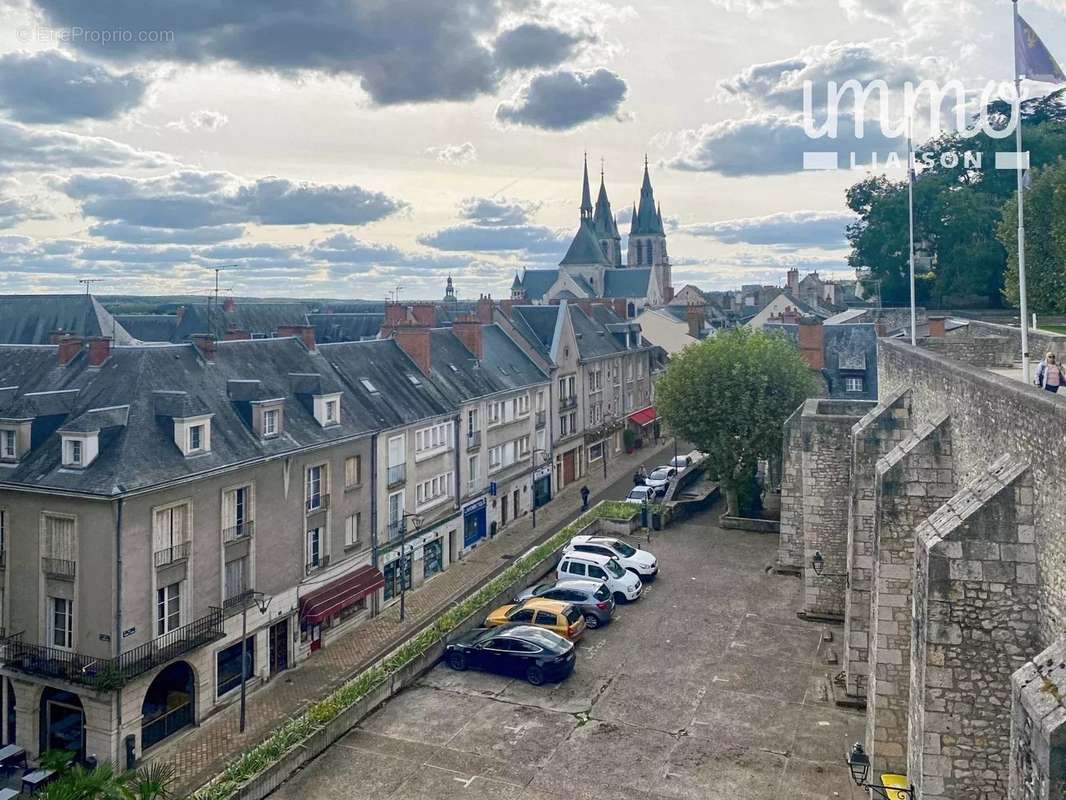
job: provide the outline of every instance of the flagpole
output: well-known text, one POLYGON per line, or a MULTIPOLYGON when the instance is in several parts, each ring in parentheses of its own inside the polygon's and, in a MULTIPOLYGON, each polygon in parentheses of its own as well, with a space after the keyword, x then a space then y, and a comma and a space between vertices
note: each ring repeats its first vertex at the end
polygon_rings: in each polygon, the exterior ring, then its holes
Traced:
POLYGON ((1021 80, 1018 58, 1018 41, 1019 19, 1018 0, 1012 0, 1013 18, 1014 65, 1017 115, 1016 130, 1017 203, 1018 209, 1018 224, 1017 228, 1018 252, 1019 292, 1023 382, 1030 383, 1030 359, 1028 339, 1028 318, 1025 249, 1024 204, 1024 173, 1022 161, 1023 156, 1022 123, 1021 80))
POLYGON ((911 329, 910 337, 912 346, 916 346, 916 299, 915 280, 914 193, 914 176, 913 139, 913 120, 911 116, 908 120, 908 165, 909 232, 910 242, 909 264, 911 329))

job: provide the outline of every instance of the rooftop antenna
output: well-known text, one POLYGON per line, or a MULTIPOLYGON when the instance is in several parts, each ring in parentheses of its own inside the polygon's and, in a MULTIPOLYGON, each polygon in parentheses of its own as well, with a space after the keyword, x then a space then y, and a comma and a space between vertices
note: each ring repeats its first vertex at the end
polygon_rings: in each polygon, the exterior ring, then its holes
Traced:
POLYGON ((79 279, 79 283, 85 285, 85 294, 89 295, 91 291, 91 286, 92 284, 104 282, 104 279, 79 279))
POLYGON ((208 326, 210 327, 213 320, 213 312, 214 306, 217 302, 220 290, 219 283, 219 277, 221 272, 225 270, 240 268, 240 264, 226 264, 216 266, 211 268, 214 272, 214 288, 212 294, 209 298, 208 309, 208 326))

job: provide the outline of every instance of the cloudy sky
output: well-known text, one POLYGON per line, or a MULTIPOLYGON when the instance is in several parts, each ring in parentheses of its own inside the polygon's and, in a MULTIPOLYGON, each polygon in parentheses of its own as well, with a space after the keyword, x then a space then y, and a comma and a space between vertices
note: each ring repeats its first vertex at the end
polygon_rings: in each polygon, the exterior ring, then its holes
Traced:
MULTIPOLYGON (((108 0, 0 0, 0 292, 78 291, 78 278, 101 278, 97 293, 207 293, 217 265, 237 264, 223 275, 222 288, 239 294, 381 298, 399 286, 401 297, 438 297, 450 273, 461 296, 504 295, 516 270, 557 263, 576 227, 583 151, 594 173, 605 163, 609 195, 623 224, 637 195, 645 152, 668 225, 675 283, 714 288, 781 279, 789 266, 833 272, 845 270, 843 191, 865 172, 803 172, 802 152, 814 149, 801 124, 804 82, 883 79, 892 87, 910 81, 961 79, 971 88, 1011 77, 1010 0, 581 0, 108 0)), ((1023 14, 1066 62, 1066 0, 1022 0, 1023 14)), ((870 131, 858 142, 846 124, 833 148, 857 153, 860 164, 899 145, 870 131)))

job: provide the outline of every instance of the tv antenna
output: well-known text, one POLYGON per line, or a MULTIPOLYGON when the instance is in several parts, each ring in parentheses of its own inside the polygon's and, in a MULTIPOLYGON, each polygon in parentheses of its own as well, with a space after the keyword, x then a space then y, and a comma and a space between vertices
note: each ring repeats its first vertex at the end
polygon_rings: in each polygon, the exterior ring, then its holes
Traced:
POLYGON ((220 290, 219 281, 219 276, 222 271, 239 268, 240 264, 226 264, 216 266, 211 268, 214 272, 214 288, 208 304, 208 324, 210 328, 213 320, 214 308, 217 303, 220 290))
POLYGON ((79 279, 79 283, 85 285, 85 294, 88 295, 90 294, 92 284, 104 282, 104 279, 79 279))

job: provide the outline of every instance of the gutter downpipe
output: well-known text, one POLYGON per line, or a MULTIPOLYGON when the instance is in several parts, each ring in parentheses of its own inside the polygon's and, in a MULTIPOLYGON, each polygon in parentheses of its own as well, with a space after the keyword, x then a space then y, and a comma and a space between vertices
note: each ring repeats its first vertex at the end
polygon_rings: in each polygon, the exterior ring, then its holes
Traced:
MULTIPOLYGON (((116 569, 115 592, 115 643, 112 648, 116 656, 121 655, 122 645, 122 599, 123 577, 123 541, 122 532, 124 501, 124 497, 119 497, 117 501, 115 527, 116 569)), ((122 723, 122 686, 118 687, 115 695, 117 728, 121 739, 122 723)), ((118 763, 117 753, 114 762, 118 763)))

